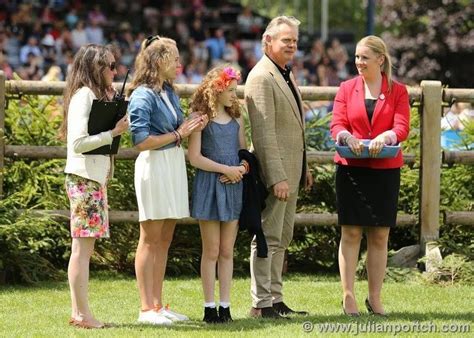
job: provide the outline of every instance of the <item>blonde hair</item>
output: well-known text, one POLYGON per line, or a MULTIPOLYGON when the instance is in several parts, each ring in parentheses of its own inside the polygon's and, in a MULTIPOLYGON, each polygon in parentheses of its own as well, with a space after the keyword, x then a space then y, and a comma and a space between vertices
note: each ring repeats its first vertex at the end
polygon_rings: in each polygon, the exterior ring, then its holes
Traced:
POLYGON ((134 73, 133 78, 127 92, 127 96, 130 96, 133 91, 134 90, 141 85, 144 85, 150 87, 159 92, 165 82, 172 87, 174 84, 163 78, 163 70, 170 66, 172 61, 173 51, 178 48, 175 40, 169 38, 154 36, 146 39, 142 42, 140 50, 136 58, 134 66, 134 73))
POLYGON ((373 35, 369 35, 361 39, 357 44, 357 46, 363 46, 368 47, 371 51, 377 55, 384 55, 384 62, 381 68, 385 74, 387 78, 388 86, 390 91, 392 87, 392 64, 389 52, 387 47, 384 41, 379 37, 373 35))
POLYGON ((81 47, 75 56, 69 73, 66 79, 66 84, 64 92, 64 99, 63 120, 59 130, 59 138, 63 140, 66 139, 67 131, 68 112, 71 99, 77 90, 83 87, 87 87, 91 89, 95 95, 100 100, 107 100, 107 83, 104 74, 104 70, 111 65, 108 62, 108 55, 113 53, 111 46, 103 46, 95 44, 90 44, 81 47))
MULTIPOLYGON (((221 91, 215 84, 222 76, 224 69, 228 69, 230 67, 220 66, 209 71, 195 92, 192 97, 190 107, 192 111, 199 111, 207 115, 211 119, 216 116, 217 104, 219 94, 228 88, 228 86, 221 91)), ((226 112, 233 118, 238 118, 241 116, 239 100, 235 99, 230 107, 225 107, 226 112)), ((229 81, 229 86, 231 82, 229 81)))
POLYGON ((267 35, 274 39, 281 31, 281 26, 285 24, 298 30, 298 28, 301 22, 293 16, 278 16, 271 20, 262 36, 261 45, 262 43, 262 49, 265 53, 267 45, 266 39, 267 35))

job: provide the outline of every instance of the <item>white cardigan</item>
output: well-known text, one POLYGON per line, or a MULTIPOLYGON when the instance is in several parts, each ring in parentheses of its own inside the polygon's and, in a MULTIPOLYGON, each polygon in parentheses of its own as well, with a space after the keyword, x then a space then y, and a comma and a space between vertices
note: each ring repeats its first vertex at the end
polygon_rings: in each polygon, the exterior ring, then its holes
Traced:
POLYGON ((96 97, 92 90, 87 87, 82 87, 73 95, 69 104, 67 130, 67 158, 65 172, 77 175, 92 180, 96 181, 105 186, 107 180, 107 176, 110 170, 112 177, 112 164, 110 155, 94 155, 90 154, 84 155, 82 153, 87 152, 107 144, 111 144, 113 140, 112 131, 106 131, 99 134, 90 136, 88 133, 88 122, 91 108, 93 101, 96 97))

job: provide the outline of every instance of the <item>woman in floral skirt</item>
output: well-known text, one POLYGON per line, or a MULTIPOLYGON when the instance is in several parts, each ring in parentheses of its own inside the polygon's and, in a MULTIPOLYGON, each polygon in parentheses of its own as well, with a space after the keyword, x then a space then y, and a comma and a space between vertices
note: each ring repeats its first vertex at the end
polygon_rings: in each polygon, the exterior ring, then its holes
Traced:
POLYGON ((109 230, 107 192, 106 185, 113 172, 113 160, 110 155, 94 154, 83 154, 105 145, 110 145, 114 137, 123 133, 128 129, 128 120, 127 116, 118 121, 113 129, 94 135, 88 135, 88 122, 93 100, 111 101, 115 94, 112 82, 116 72, 114 55, 109 48, 100 45, 90 44, 81 48, 77 53, 74 59, 71 70, 68 75, 64 96, 64 117, 59 136, 67 137, 66 185, 67 194, 70 201, 72 247, 68 270, 68 278, 71 292, 72 312, 69 324, 80 328, 103 328, 104 324, 94 318, 89 308, 88 299, 89 262, 94 249, 95 239, 100 238, 109 238, 109 230))

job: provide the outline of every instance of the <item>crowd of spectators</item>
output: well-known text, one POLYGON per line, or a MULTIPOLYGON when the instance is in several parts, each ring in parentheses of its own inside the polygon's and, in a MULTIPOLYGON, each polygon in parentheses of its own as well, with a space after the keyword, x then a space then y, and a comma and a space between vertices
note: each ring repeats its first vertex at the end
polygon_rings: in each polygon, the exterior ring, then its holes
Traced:
MULTIPOLYGON (((0 69, 5 72, 7 79, 12 79, 15 72, 23 80, 64 80, 75 53, 81 46, 88 43, 111 44, 117 47, 118 73, 117 81, 124 78, 128 68, 132 67, 141 42, 146 36, 158 34, 177 40, 184 68, 177 83, 200 83, 208 69, 218 63, 225 62, 241 69, 244 78, 262 55, 261 44, 261 35, 267 23, 266 19, 254 14, 250 7, 241 8, 237 5, 221 1, 187 0, 178 0, 154 2, 146 0, 131 1, 123 0, 96 1, 94 5, 78 0, 48 0, 12 1, 0 0, 0 69)), ((347 67, 348 57, 346 49, 335 39, 326 46, 319 39, 313 42, 309 51, 299 50, 293 65, 293 70, 299 85, 317 85, 330 86, 337 85, 349 76, 347 67)))

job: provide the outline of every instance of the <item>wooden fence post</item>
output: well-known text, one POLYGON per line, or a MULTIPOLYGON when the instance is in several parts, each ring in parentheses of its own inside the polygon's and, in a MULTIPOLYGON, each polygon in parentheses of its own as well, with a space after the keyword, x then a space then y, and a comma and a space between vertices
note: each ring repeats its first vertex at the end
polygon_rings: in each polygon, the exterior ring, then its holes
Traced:
POLYGON ((4 72, 0 70, 0 200, 3 199, 3 186, 4 166, 5 144, 4 138, 5 136, 4 127, 5 129, 5 111, 6 89, 6 84, 5 82, 6 78, 4 72))
POLYGON ((441 163, 441 148, 440 144, 441 126, 440 126, 442 103, 442 86, 440 81, 421 81, 422 95, 421 140, 421 158, 420 181, 421 196, 420 207, 420 246, 423 254, 431 257, 430 262, 441 260, 439 249, 435 248, 429 243, 439 238, 440 204, 440 185, 441 163))

